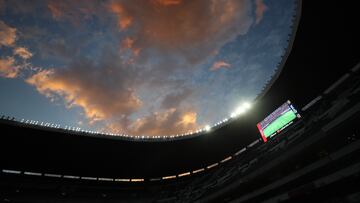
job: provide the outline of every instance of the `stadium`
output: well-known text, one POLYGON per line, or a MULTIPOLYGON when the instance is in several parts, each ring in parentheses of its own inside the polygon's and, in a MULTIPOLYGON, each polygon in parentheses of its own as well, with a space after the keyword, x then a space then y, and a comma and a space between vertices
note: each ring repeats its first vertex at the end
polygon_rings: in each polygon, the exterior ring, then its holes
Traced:
POLYGON ((83 130, 73 127, 62 128, 56 124, 16 118, 6 115, 0 118, 0 201, 5 202, 350 202, 360 202, 360 142, 359 138, 360 102, 360 68, 359 33, 357 27, 360 17, 354 2, 298 0, 296 4, 291 33, 288 40, 288 46, 278 65, 277 72, 263 89, 254 102, 244 104, 228 118, 217 123, 187 134, 154 137, 142 136, 132 136, 83 130))

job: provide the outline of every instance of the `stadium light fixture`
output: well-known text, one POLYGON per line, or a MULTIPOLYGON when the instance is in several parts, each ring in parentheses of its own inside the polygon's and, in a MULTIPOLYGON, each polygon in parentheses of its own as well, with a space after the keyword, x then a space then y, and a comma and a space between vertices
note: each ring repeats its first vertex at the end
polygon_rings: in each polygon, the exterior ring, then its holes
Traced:
POLYGON ((206 124, 205 129, 208 133, 211 129, 212 128, 208 125, 207 126, 206 124))
POLYGON ((232 118, 234 118, 238 116, 239 115, 243 114, 250 109, 251 109, 251 104, 249 102, 245 102, 237 108, 230 116, 232 118))
POLYGON ((240 115, 246 112, 246 110, 242 104, 241 106, 236 109, 235 113, 236 115, 240 115))
POLYGON ((242 105, 245 110, 247 110, 251 109, 251 104, 248 102, 244 102, 243 105, 242 105))

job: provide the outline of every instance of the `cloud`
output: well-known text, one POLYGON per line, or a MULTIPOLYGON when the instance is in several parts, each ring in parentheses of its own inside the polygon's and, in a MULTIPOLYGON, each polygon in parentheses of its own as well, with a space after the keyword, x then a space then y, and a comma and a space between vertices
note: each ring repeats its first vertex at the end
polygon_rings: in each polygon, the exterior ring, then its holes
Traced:
MULTIPOLYGON (((0 58, 0 75, 1 77, 10 78, 16 78, 18 75, 20 71, 20 67, 15 64, 16 63, 14 57, 7 57, 3 58, 0 58)), ((14 46, 16 39, 16 28, 13 28, 9 26, 2 21, 0 19, 0 49, 2 45, 3 46, 11 47, 14 46)))
POLYGON ((127 37, 123 40, 122 41, 122 48, 125 49, 129 49, 131 50, 133 55, 135 56, 139 56, 141 49, 139 48, 134 47, 134 40, 129 37, 127 37))
POLYGON ((123 4, 115 3, 111 3, 109 7, 112 13, 113 12, 116 16, 117 14, 118 20, 118 25, 121 30, 123 30, 127 28, 132 24, 133 18, 130 16, 122 5, 123 4))
MULTIPOLYGON (((113 79, 109 74, 108 77, 88 66, 76 71, 73 69, 60 70, 56 69, 43 70, 33 75, 26 80, 27 83, 36 87, 37 91, 54 101, 58 100, 58 97, 63 98, 69 108, 77 106, 82 108, 85 116, 89 119, 90 123, 100 122, 112 132, 125 133, 132 135, 147 135, 151 136, 158 135, 167 135, 197 129, 197 111, 172 108, 168 108, 162 111, 155 111, 143 116, 139 116, 134 121, 129 118, 132 114, 136 113, 142 105, 142 101, 136 96, 135 92, 126 85, 119 87, 117 83, 109 82, 113 79)), ((176 103, 180 96, 184 96, 189 92, 182 92, 177 95, 168 95, 163 103, 163 108, 175 105, 170 105, 171 101, 176 103)))
POLYGON ((131 64, 124 63, 116 50, 109 49, 103 51, 104 55, 97 61, 93 61, 83 58, 77 58, 64 68, 53 68, 45 70, 41 70, 27 78, 26 82, 35 87, 38 92, 47 97, 52 101, 64 101, 67 108, 79 107, 83 110, 84 116, 88 119, 89 123, 98 126, 106 127, 114 132, 119 132, 134 135, 146 134, 147 135, 156 135, 182 132, 193 129, 197 126, 196 119, 197 115, 195 110, 189 107, 178 109, 180 103, 191 94, 191 90, 180 87, 176 94, 170 86, 175 85, 169 81, 162 83, 161 88, 166 88, 161 92, 157 92, 155 87, 151 89, 151 94, 148 88, 145 88, 146 92, 142 92, 141 99, 137 94, 139 87, 149 85, 149 78, 156 77, 157 73, 151 75, 142 71, 144 67, 131 64), (143 99, 144 94, 155 95, 160 97, 160 104, 161 108, 150 109, 149 102, 143 103, 143 99), (163 93, 171 91, 164 96, 159 96, 165 94, 163 93))
POLYGON ((4 22, 0 20, 0 47, 3 46, 13 46, 16 40, 16 28, 13 28, 4 23, 4 22))
MULTIPOLYGON (((5 0, 4 2, 3 0, 3 5, 6 9, 10 9, 14 14, 32 14, 37 11, 36 10, 40 8, 43 1, 37 1, 19 0, 14 1, 10 0, 5 0)), ((1 11, 1 7, 0 9, 1 11)))
POLYGON ((39 55, 44 58, 51 57, 61 59, 65 61, 74 58, 81 47, 79 41, 81 41, 82 40, 78 40, 76 44, 74 44, 67 42, 62 38, 55 38, 48 41, 39 44, 39 48, 40 50, 39 55))
POLYGON ((231 66, 232 65, 223 61, 218 61, 214 63, 210 69, 210 71, 214 71, 218 70, 222 68, 230 68, 231 66))
POLYGON ((255 23, 258 24, 262 19, 265 12, 268 8, 267 7, 264 3, 263 0, 255 0, 256 9, 255 11, 256 19, 255 23))
POLYGON ((183 2, 183 0, 153 0, 154 3, 157 4, 165 6, 168 6, 177 5, 183 2))
POLYGON ((49 0, 47 4, 47 6, 52 16, 55 20, 62 21, 60 20, 68 21, 76 25, 80 25, 82 20, 90 19, 91 17, 96 15, 99 16, 101 15, 101 9, 104 8, 102 1, 97 1, 79 0, 75 1, 71 0, 60 0, 62 1, 54 0, 49 0))
POLYGON ((67 21, 77 25, 82 25, 81 21, 95 17, 109 22, 111 15, 117 21, 117 25, 120 31, 125 33, 121 35, 122 46, 131 40, 131 46, 126 47, 132 51, 133 56, 139 56, 141 52, 143 58, 138 60, 143 60, 147 58, 152 58, 154 51, 160 52, 155 54, 162 57, 165 60, 171 60, 171 55, 181 57, 191 64, 183 66, 182 68, 190 68, 210 57, 224 45, 239 36, 247 33, 251 25, 255 20, 252 14, 252 4, 251 0, 229 0, 225 1, 211 0, 199 0, 195 1, 181 0, 147 0, 149 1, 136 0, 128 1, 124 0, 92 1, 82 0, 78 1, 66 0, 62 1, 52 0, 48 0, 47 6, 53 18, 59 21, 67 21))
POLYGON ((2 21, 0 19, 0 49, 2 45, 3 46, 10 47, 13 51, 14 56, 9 56, 0 58, 0 77, 11 78, 15 78, 19 76, 26 69, 28 69, 32 71, 36 69, 36 68, 24 62, 20 62, 20 63, 15 60, 15 55, 17 55, 24 59, 28 59, 32 57, 32 53, 27 50, 26 48, 22 47, 14 47, 16 46, 17 34, 16 36, 17 29, 9 26, 2 21))
POLYGON ((0 75, 1 77, 10 78, 16 78, 20 72, 20 67, 15 64, 15 59, 12 57, 7 57, 5 58, 0 58, 0 75))
POLYGON ((24 59, 28 59, 32 57, 33 55, 27 48, 23 47, 16 47, 13 51, 15 56, 16 55, 17 55, 24 59))
MULTIPOLYGON (((194 130, 198 127, 197 122, 197 114, 195 111, 187 110, 180 110, 175 108, 171 108, 161 112, 154 112, 146 116, 137 119, 133 122, 126 126, 128 133, 132 135, 148 135, 152 136, 165 135, 171 135, 180 133, 184 133, 189 131, 194 130)), ((124 127, 119 123, 113 123, 108 126, 111 130, 115 132, 122 133, 124 127)))
POLYGON ((171 0, 160 0, 144 1, 140 0, 124 1, 111 1, 108 7, 117 19, 119 30, 125 32, 133 41, 133 46, 139 48, 143 51, 150 50, 155 50, 165 54, 170 53, 180 56, 192 64, 201 62, 225 44, 234 40, 237 36, 246 34, 253 21, 251 14, 251 2, 248 0, 230 0, 226 1, 208 0, 189 1, 171 0))
POLYGON ((51 13, 53 18, 55 19, 59 19, 63 16, 63 12, 61 6, 60 8, 61 4, 57 3, 59 1, 50 1, 48 5, 48 7, 51 13))
POLYGON ((191 95, 192 91, 193 90, 186 88, 182 88, 184 89, 180 89, 180 91, 176 91, 176 89, 175 89, 171 92, 165 96, 161 104, 161 107, 165 109, 179 107, 182 102, 191 95))
MULTIPOLYGON (((135 93, 126 82, 127 80, 122 81, 121 77, 122 71, 115 71, 120 67, 113 67, 114 64, 108 64, 109 66, 100 68, 88 61, 84 60, 84 61, 74 63, 69 67, 65 69, 54 69, 44 70, 37 73, 28 78, 26 82, 36 87, 37 91, 53 100, 60 96, 64 99, 68 107, 78 106, 84 110, 85 115, 89 120, 91 122, 108 119, 115 117, 127 117, 141 107, 142 103, 135 93)), ((106 64, 101 64, 105 66, 106 64)))
POLYGON ((47 6, 53 18, 59 21, 68 21, 79 26, 82 20, 89 19, 96 16, 100 19, 108 19, 110 13, 115 17, 119 30, 125 32, 123 39, 123 43, 127 43, 130 38, 132 41, 132 46, 127 48, 132 49, 132 53, 136 56, 144 52, 145 56, 150 57, 147 52, 155 50, 162 53, 182 56, 188 62, 192 64, 200 63, 205 59, 213 54, 215 50, 219 50, 223 45, 234 40, 237 36, 246 34, 254 20, 252 15, 251 9, 252 5, 250 0, 229 0, 225 1, 211 0, 199 0, 195 1, 181 0, 150 0, 146 1, 138 0, 126 1, 126 0, 92 1, 91 2, 84 0, 77 1, 67 0, 61 1, 53 0, 49 0, 47 6))

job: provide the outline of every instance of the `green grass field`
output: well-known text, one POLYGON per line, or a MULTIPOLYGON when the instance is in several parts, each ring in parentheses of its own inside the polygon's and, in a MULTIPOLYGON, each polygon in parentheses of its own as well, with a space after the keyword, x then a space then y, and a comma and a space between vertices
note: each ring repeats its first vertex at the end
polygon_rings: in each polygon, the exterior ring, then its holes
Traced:
POLYGON ((272 135, 275 132, 283 127, 296 118, 296 114, 292 111, 290 110, 278 118, 265 128, 264 131, 263 130, 265 136, 268 137, 272 135))

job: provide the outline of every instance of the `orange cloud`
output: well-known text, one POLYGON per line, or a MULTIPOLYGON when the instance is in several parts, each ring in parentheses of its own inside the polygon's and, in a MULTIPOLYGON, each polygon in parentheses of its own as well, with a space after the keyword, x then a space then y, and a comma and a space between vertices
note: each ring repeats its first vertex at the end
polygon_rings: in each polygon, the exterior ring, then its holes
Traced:
POLYGON ((5 58, 0 58, 0 75, 1 77, 10 78, 16 78, 20 72, 20 67, 16 65, 15 64, 15 59, 12 57, 9 57, 5 58))
POLYGON ((183 2, 181 1, 183 0, 153 0, 154 3, 157 4, 165 6, 170 6, 177 5, 183 2))
POLYGON ((33 55, 29 50, 24 47, 16 47, 13 51, 15 55, 17 55, 24 59, 28 59, 32 57, 33 55))
POLYGON ((232 65, 223 61, 218 61, 214 63, 210 69, 210 71, 215 71, 222 68, 230 68, 231 66, 232 65))
MULTIPOLYGON (((195 112, 185 112, 181 117, 181 121, 179 123, 182 125, 188 126, 195 125, 197 120, 197 113, 195 112)), ((193 128, 189 130, 195 129, 193 128)))
POLYGON ((139 108, 142 103, 136 96, 132 89, 119 87, 114 89, 111 89, 103 78, 100 79, 92 78, 97 75, 90 71, 82 69, 81 70, 73 71, 68 70, 61 72, 52 69, 50 70, 44 70, 37 73, 28 78, 26 82, 36 87, 37 91, 53 100, 58 96, 62 97, 65 101, 68 107, 78 106, 83 109, 86 117, 92 122, 108 119, 117 116, 128 116, 139 108))
POLYGON ((129 49, 131 50, 133 55, 135 56, 139 56, 139 55, 141 51, 141 49, 139 48, 134 47, 134 40, 132 38, 128 37, 127 37, 123 40, 122 41, 122 48, 129 49))
POLYGON ((246 0, 209 1, 209 0, 186 1, 174 0, 155 0, 149 1, 133 0, 131 1, 112 1, 109 5, 109 11, 113 13, 117 20, 117 22, 120 32, 125 30, 129 33, 127 37, 134 39, 133 46, 141 49, 143 53, 150 49, 154 49, 166 54, 175 54, 186 59, 189 63, 198 63, 212 54, 214 50, 217 50, 227 43, 233 40, 239 35, 246 34, 253 21, 250 10, 252 4, 246 0))
POLYGON ((122 43, 124 48, 128 48, 129 49, 133 48, 134 40, 128 37, 126 38, 122 41, 122 43))
POLYGON ((16 40, 16 28, 13 28, 7 25, 2 21, 0 19, 0 47, 3 46, 13 46, 16 40))
POLYGON ((264 3, 263 0, 255 0, 256 9, 255 11, 256 17, 256 21, 255 23, 257 24, 262 20, 264 13, 268 8, 267 7, 264 3))
POLYGON ((117 15, 118 19, 118 25, 121 30, 123 30, 129 27, 132 23, 133 19, 124 8, 122 4, 121 3, 117 3, 113 2, 109 5, 110 11, 117 15))
POLYGON ((60 8, 60 4, 56 3, 56 1, 50 1, 48 5, 48 7, 51 12, 53 18, 55 19, 59 19, 63 16, 63 12, 61 6, 60 8))
POLYGON ((189 131, 197 129, 197 113, 193 111, 182 111, 175 108, 171 108, 161 112, 154 112, 147 116, 140 118, 136 120, 127 127, 128 132, 132 135, 148 135, 152 136, 159 135, 170 135, 180 133, 185 133, 189 131))

